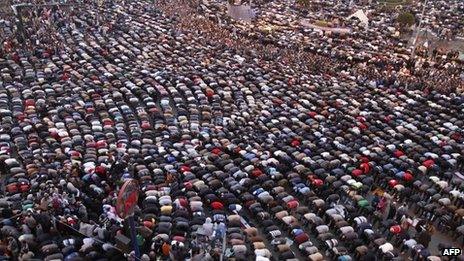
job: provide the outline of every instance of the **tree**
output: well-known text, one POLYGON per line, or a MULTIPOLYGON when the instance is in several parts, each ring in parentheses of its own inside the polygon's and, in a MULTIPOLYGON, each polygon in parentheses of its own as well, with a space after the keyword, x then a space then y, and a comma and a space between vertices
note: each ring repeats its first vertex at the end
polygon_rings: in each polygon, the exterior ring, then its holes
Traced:
POLYGON ((402 12, 404 13, 399 14, 397 18, 397 21, 402 28, 405 27, 410 27, 415 24, 415 18, 413 14, 409 12, 402 12))
POLYGON ((311 0, 296 0, 296 2, 299 6, 307 8, 310 6, 311 2, 311 0))

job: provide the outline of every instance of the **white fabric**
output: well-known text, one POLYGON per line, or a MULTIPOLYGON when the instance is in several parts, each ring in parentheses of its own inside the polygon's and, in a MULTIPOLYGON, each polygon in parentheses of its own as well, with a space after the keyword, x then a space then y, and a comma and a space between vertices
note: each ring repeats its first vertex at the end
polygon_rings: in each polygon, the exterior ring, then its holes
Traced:
POLYGON ((385 253, 389 251, 392 251, 394 248, 392 244, 387 242, 387 243, 384 244, 380 246, 379 247, 383 253, 385 253))
POLYGON ((363 10, 358 10, 350 16, 349 15, 348 20, 354 17, 359 19, 364 26, 367 27, 369 22, 369 20, 367 16, 366 15, 363 10))
POLYGON ((413 239, 408 239, 410 240, 407 240, 403 243, 411 249, 413 246, 417 244, 417 241, 413 239))

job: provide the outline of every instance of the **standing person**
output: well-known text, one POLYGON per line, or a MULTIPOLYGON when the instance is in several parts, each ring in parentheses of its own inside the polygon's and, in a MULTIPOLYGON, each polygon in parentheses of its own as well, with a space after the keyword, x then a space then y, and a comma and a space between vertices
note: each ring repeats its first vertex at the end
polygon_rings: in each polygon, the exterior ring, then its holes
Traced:
POLYGON ((171 249, 170 244, 166 242, 164 242, 161 248, 163 256, 166 257, 168 257, 170 253, 171 249))
POLYGON ((120 175, 122 175, 127 167, 128 165, 124 158, 122 160, 118 161, 115 162, 111 167, 109 171, 110 180, 115 180, 119 179, 120 175))
POLYGON ((427 248, 431 240, 431 236, 430 232, 426 229, 423 229, 417 236, 417 241, 418 243, 423 245, 426 249, 427 248))
POLYGON ((0 175, 6 175, 7 173, 7 165, 4 160, 0 160, 0 175))
POLYGON ((377 205, 377 209, 382 215, 382 219, 385 220, 387 219, 389 206, 388 199, 386 197, 382 197, 377 205))
POLYGON ((396 218, 395 218, 397 222, 401 222, 401 221, 403 218, 403 216, 407 216, 407 210, 408 212, 407 204, 404 202, 396 211, 396 218))
POLYGON ((387 210, 388 210, 387 219, 394 219, 396 215, 397 211, 396 206, 397 205, 396 202, 393 202, 389 207, 387 210))

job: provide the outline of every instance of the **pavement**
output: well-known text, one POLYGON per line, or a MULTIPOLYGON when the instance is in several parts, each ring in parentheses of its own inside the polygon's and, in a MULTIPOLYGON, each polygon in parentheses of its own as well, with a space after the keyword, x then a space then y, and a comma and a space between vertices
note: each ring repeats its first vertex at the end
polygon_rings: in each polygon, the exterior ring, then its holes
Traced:
MULTIPOLYGON (((430 49, 437 48, 441 48, 447 50, 457 50, 464 53, 464 37, 457 37, 454 39, 447 40, 439 38, 435 33, 429 30, 421 30, 418 36, 416 45, 418 46, 423 44, 427 41, 429 44, 430 49)), ((409 39, 409 45, 412 45, 412 41, 417 31, 414 31, 410 34, 403 35, 404 39, 409 39)))
POLYGON ((325 27, 316 25, 311 23, 307 20, 306 19, 302 19, 300 22, 300 24, 306 27, 320 30, 325 31, 329 31, 331 32, 344 34, 352 32, 350 28, 334 27, 325 27))
MULTIPOLYGON (((436 229, 434 233, 432 234, 430 243, 428 248, 432 255, 441 256, 441 252, 438 247, 439 244, 442 243, 448 244, 454 246, 463 248, 464 246, 459 246, 459 242, 458 244, 450 235, 444 233, 437 229, 436 229)), ((414 236, 416 232, 414 228, 412 227, 411 226, 409 231, 411 236, 414 236)), ((408 214, 412 217, 416 216, 414 212, 411 209, 408 214)), ((373 199, 373 195, 371 195, 366 198, 370 201, 373 199)), ((403 258, 404 260, 408 260, 406 255, 404 255, 403 258)))

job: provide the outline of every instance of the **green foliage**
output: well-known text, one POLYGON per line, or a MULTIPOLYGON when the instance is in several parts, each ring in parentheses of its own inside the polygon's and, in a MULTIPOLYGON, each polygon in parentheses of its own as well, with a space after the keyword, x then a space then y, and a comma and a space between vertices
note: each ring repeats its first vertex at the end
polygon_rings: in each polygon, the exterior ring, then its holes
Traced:
POLYGON ((395 10, 394 6, 388 5, 384 5, 380 7, 379 10, 380 12, 391 13, 395 11, 395 10))
POLYGON ((412 0, 378 0, 378 2, 377 3, 382 6, 394 7, 399 5, 406 6, 410 5, 412 4, 412 0))
POLYGON ((330 25, 330 23, 326 21, 322 20, 317 20, 314 24, 318 26, 325 27, 329 27, 330 25))
POLYGON ((405 26, 409 27, 415 24, 415 18, 413 14, 409 12, 404 12, 400 14, 399 14, 397 18, 397 22, 398 22, 400 26, 405 26))
POLYGON ((402 4, 406 1, 402 0, 379 0, 378 3, 380 4, 393 5, 397 5, 402 4))
POLYGON ((296 0, 296 2, 299 6, 307 8, 308 7, 311 5, 311 0, 296 0))

